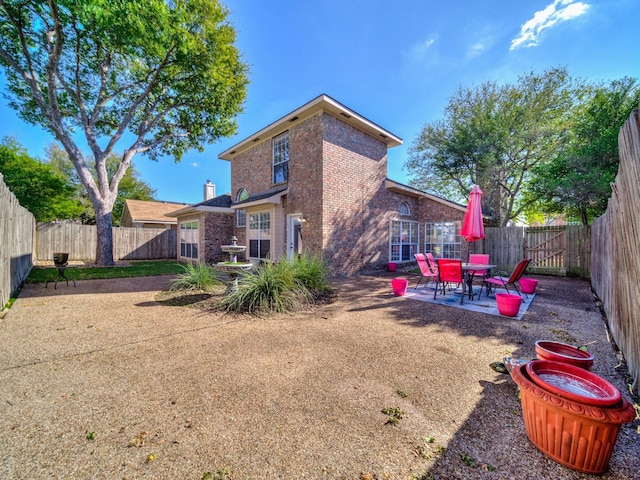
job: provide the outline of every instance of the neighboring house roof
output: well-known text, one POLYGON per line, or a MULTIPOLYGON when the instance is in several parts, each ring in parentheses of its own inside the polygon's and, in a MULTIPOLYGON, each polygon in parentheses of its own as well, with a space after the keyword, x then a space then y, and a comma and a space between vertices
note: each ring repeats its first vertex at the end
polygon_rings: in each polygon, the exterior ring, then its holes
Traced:
POLYGON ((136 200, 127 199, 123 209, 121 225, 150 224, 156 223, 165 225, 170 224, 176 225, 176 220, 167 217, 166 214, 188 204, 182 203, 136 200))
POLYGON ((177 217, 189 214, 204 212, 221 213, 233 213, 230 207, 232 203, 231 196, 228 194, 224 194, 196 204, 186 206, 186 207, 166 213, 167 216, 172 217, 177 217))
POLYGON ((346 123, 360 130, 385 143, 389 148, 403 144, 403 140, 325 94, 322 94, 309 102, 264 128, 219 154, 218 158, 225 160, 231 160, 240 153, 254 146, 256 142, 270 138, 288 129, 294 124, 299 123, 316 114, 323 111, 331 114, 346 123))
POLYGON ((288 185, 281 185, 270 189, 251 195, 246 199, 240 202, 233 204, 231 208, 234 209, 242 209, 256 205, 260 205, 268 203, 273 203, 277 204, 280 203, 280 198, 288 192, 288 185))
POLYGON ((385 181, 385 189, 408 196, 416 198, 426 198, 443 204, 462 211, 466 211, 466 206, 423 191, 417 189, 387 178, 385 181))

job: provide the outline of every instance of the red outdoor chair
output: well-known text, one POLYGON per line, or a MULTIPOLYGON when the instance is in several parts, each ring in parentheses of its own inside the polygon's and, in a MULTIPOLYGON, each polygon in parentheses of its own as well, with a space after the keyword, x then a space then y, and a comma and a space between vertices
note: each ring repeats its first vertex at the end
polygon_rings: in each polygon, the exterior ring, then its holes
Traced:
MULTIPOLYGON (((434 301, 439 290, 438 289, 439 285, 442 284, 442 293, 444 296, 448 284, 454 283, 459 284, 463 284, 464 280, 461 260, 457 259, 438 258, 437 260, 438 268, 438 278, 434 295, 434 301)), ((464 290, 460 302, 462 305, 464 298, 464 290)))
MULTIPOLYGON (((491 292, 491 288, 495 288, 500 287, 504 288, 509 292, 508 285, 512 285, 520 296, 523 296, 518 287, 518 282, 525 272, 526 269, 531 261, 531 259, 522 259, 517 265, 509 277, 506 272, 500 272, 505 274, 503 275, 498 275, 490 277, 484 279, 483 284, 483 288, 485 285, 487 298, 491 292)), ((480 292, 481 295, 482 288, 480 292)))
POLYGON ((426 253, 425 256, 427 260, 429 267, 431 271, 437 274, 438 270, 437 263, 432 253, 426 253))
POLYGON ((423 279, 427 279, 425 286, 431 281, 436 281, 437 277, 437 273, 433 272, 430 268, 428 264, 427 260, 424 254, 418 254, 414 254, 414 256, 420 269, 421 273, 420 279, 414 289, 417 289, 423 279))

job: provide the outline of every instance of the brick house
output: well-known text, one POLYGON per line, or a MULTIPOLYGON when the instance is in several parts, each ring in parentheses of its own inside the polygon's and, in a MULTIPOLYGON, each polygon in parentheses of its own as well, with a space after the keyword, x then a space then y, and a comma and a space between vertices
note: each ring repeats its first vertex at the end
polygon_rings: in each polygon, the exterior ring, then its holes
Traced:
MULTIPOLYGON (((399 183, 387 178, 387 150, 403 143, 400 138, 326 95, 321 95, 221 153, 218 158, 231 162, 231 197, 227 216, 232 212, 233 226, 224 232, 205 226, 208 234, 199 236, 201 244, 210 234, 228 244, 232 235, 237 236, 239 245, 247 245, 247 257, 255 260, 289 258, 301 252, 322 255, 334 275, 343 276, 383 269, 391 262, 400 264, 414 262, 413 253, 421 251, 433 251, 437 256, 462 257, 463 246, 458 233, 465 210, 464 206, 399 183)), ((180 226, 193 221, 193 217, 185 216, 187 208, 174 213, 180 226)), ((197 255, 198 260, 213 261, 208 256, 197 255)), ((178 231, 187 234, 187 228, 178 231)), ((221 229, 225 222, 218 221, 221 229)))
POLYGON ((174 211, 177 209, 187 206, 187 204, 181 203, 127 199, 124 206, 120 223, 120 226, 138 228, 170 228, 175 230, 177 224, 175 218, 168 217, 166 214, 174 211))

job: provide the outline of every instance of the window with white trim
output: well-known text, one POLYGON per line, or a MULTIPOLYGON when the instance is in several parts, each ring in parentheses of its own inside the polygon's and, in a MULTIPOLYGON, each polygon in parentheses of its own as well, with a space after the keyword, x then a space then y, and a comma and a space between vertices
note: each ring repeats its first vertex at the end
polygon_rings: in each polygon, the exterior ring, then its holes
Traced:
POLYGON ((280 183, 288 181, 289 161, 289 132, 287 131, 277 136, 272 138, 273 175, 272 180, 274 184, 280 183))
POLYGON ((425 234, 424 251, 432 254, 438 258, 461 258, 461 239, 460 235, 461 221, 459 221, 425 223, 425 234))
MULTIPOLYGON (((246 209, 237 209, 236 212, 236 227, 246 227, 246 209)), ((236 202, 240 202, 245 200, 249 197, 248 192, 246 188, 242 188, 238 193, 236 197, 236 202)))
POLYGON ((259 212, 257 213, 252 213, 248 215, 249 229, 248 228, 249 248, 249 258, 263 259, 270 258, 271 234, 271 223, 270 212, 259 212))
POLYGON ((419 225, 417 221, 393 220, 390 223, 390 250, 389 255, 390 261, 408 261, 414 259, 414 254, 418 252, 418 237, 419 225))
POLYGON ((198 259, 199 227, 197 220, 192 222, 188 222, 180 223, 180 255, 184 258, 198 259))
POLYGON ((399 214, 402 216, 410 216, 411 214, 410 208, 408 203, 405 201, 403 201, 400 205, 399 210, 399 214))

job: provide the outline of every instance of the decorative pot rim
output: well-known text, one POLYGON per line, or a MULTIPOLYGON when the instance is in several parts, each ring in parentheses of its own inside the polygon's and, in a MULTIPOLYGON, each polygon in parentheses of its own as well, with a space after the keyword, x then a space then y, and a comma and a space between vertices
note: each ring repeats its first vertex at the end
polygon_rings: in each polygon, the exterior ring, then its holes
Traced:
POLYGON ((526 371, 530 379, 539 386, 564 398, 589 405, 602 407, 613 406, 619 404, 621 397, 620 391, 612 384, 605 379, 583 368, 568 363, 548 360, 535 360, 526 365, 526 371))

